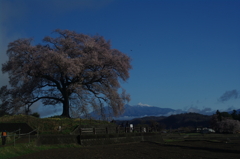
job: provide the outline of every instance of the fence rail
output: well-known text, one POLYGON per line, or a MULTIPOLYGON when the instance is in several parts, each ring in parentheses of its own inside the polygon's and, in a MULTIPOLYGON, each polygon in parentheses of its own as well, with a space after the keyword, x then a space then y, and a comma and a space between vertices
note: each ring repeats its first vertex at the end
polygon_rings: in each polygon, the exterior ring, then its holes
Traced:
MULTIPOLYGON (((163 141, 176 141, 203 140, 213 141, 224 142, 240 142, 240 134, 210 134, 190 133, 161 133, 160 130, 155 129, 150 127, 133 127, 135 128, 127 127, 110 127, 90 128, 83 128, 79 127, 75 129, 73 133, 70 133, 70 136, 78 135, 99 134, 113 134, 134 133, 141 133, 145 134, 146 133, 153 132, 158 133, 161 137, 163 141)), ((21 129, 17 129, 17 130, 10 132, 8 132, 7 141, 7 145, 14 145, 14 147, 16 143, 30 143, 35 137, 35 139, 39 137, 38 129, 32 130, 31 132, 25 133, 21 133, 21 129), (35 135, 31 135, 35 130, 38 133, 35 135)))
MULTIPOLYGON (((37 129, 30 131, 32 132, 24 133, 20 133, 21 131, 21 129, 17 129, 17 130, 10 132, 8 132, 6 138, 7 136, 7 145, 9 144, 13 144, 14 147, 16 143, 16 142, 22 139, 25 139, 25 141, 24 141, 25 143, 27 138, 29 144, 31 141, 31 139, 39 137, 38 136, 38 132, 37 135, 30 135, 35 131, 39 132, 37 130, 37 129)), ((1 139, 1 135, 0 137, 1 139)), ((2 143, 2 140, 1 141, 2 143)))
POLYGON ((110 127, 94 128, 83 128, 79 127, 75 129, 71 134, 81 134, 79 135, 86 134, 102 134, 119 133, 126 133, 139 132, 143 133, 152 132, 159 132, 161 131, 153 128, 145 127, 137 127, 133 128, 129 127, 110 127))
POLYGON ((166 133, 162 133, 161 131, 151 127, 133 127, 135 128, 127 127, 113 127, 93 128, 84 128, 78 127, 75 132, 75 135, 79 135, 98 134, 111 134, 118 133, 116 134, 126 133, 132 133, 136 132, 141 133, 147 133, 152 132, 159 133, 159 135, 161 135, 163 141, 178 141, 201 140, 213 141, 224 142, 229 142, 240 141, 240 134, 217 134, 215 133, 211 134, 191 133, 170 133, 172 132, 166 133))

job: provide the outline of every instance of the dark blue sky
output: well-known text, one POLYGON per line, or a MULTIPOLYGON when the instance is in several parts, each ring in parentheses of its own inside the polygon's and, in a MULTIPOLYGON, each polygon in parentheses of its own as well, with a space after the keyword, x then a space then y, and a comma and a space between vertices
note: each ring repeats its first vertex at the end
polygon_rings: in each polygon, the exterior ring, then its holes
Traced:
MULTIPOLYGON (((240 109, 240 103, 240 1, 238 0, 44 0, 40 1, 36 0, 0 0, 1 32, 1 39, 0 43, 1 55, 1 63, 7 60, 6 53, 7 44, 15 39, 33 37, 36 43, 40 43, 44 36, 51 34, 55 28, 73 30, 77 32, 92 35, 99 34, 111 41, 113 47, 129 55, 132 59, 132 65, 131 76, 127 82, 123 86, 131 96, 132 99, 129 105, 135 105, 139 103, 161 107, 188 110, 200 110, 206 108, 225 110, 229 109, 240 109)), ((7 84, 7 75, 1 75, 1 85, 7 84)))

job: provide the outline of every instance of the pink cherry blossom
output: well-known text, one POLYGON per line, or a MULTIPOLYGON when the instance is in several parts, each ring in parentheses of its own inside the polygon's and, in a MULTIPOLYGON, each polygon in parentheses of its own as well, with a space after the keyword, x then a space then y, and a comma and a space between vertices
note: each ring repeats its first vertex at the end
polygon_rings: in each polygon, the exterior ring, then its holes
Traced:
POLYGON ((31 45, 33 39, 19 39, 9 44, 7 53, 9 57, 8 61, 2 65, 2 71, 9 74, 9 81, 11 88, 7 90, 5 86, 0 93, 2 97, 11 96, 11 100, 6 100, 12 107, 8 110, 16 111, 23 107, 29 108, 35 102, 40 101, 45 105, 53 105, 62 104, 63 109, 62 116, 70 117, 69 111, 70 107, 75 107, 83 113, 87 113, 89 106, 97 110, 104 106, 108 106, 112 108, 114 115, 118 115, 123 111, 124 103, 130 100, 130 96, 123 89, 122 93, 119 93, 120 84, 119 80, 125 82, 129 77, 129 71, 131 67, 130 63, 131 61, 130 57, 116 49, 112 49, 110 42, 105 40, 102 36, 91 36, 77 33, 73 31, 59 29, 54 31, 60 36, 56 37, 44 37, 43 44, 31 45))

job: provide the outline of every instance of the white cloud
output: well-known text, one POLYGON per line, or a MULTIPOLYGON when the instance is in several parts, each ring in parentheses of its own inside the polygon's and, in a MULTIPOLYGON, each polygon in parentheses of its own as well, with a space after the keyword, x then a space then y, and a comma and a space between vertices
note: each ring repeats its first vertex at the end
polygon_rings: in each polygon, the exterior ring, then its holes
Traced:
MULTIPOLYGON (((166 113, 168 114, 161 115, 163 116, 167 116, 179 114, 184 113, 186 112, 182 111, 184 110, 178 109, 173 111, 166 113)), ((160 115, 159 114, 159 116, 160 116, 160 115)))
POLYGON ((224 111, 228 112, 233 110, 237 110, 236 109, 233 105, 231 105, 225 110, 224 111))
POLYGON ((141 118, 141 116, 124 116, 122 117, 113 117, 114 120, 131 120, 135 118, 141 118))
POLYGON ((140 102, 136 105, 143 106, 152 107, 152 106, 148 104, 144 104, 140 102))
POLYGON ((218 100, 218 101, 223 102, 233 99, 237 99, 239 97, 239 93, 235 88, 234 90, 228 91, 225 92, 218 100))
POLYGON ((189 113, 197 113, 206 115, 210 115, 214 113, 215 111, 210 108, 204 108, 200 109, 196 107, 193 107, 193 106, 187 109, 188 114, 189 113))

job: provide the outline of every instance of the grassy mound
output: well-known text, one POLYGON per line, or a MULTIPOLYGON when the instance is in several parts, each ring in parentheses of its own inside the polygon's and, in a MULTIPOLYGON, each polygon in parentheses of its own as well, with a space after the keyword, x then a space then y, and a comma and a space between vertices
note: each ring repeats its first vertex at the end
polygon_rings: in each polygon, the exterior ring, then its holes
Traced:
POLYGON ((94 120, 84 119, 76 118, 78 119, 70 118, 55 117, 47 118, 38 118, 33 116, 25 115, 15 115, 9 116, 11 115, 7 115, 0 117, 0 123, 26 123, 31 127, 38 130, 39 134, 56 134, 54 133, 60 134, 58 133, 64 134, 68 134, 72 132, 78 125, 83 125, 81 126, 88 125, 95 126, 99 126, 104 125, 102 126, 108 125, 112 125, 112 124, 107 122, 107 121, 94 120), (59 126, 61 127, 61 131, 59 131, 59 126))

